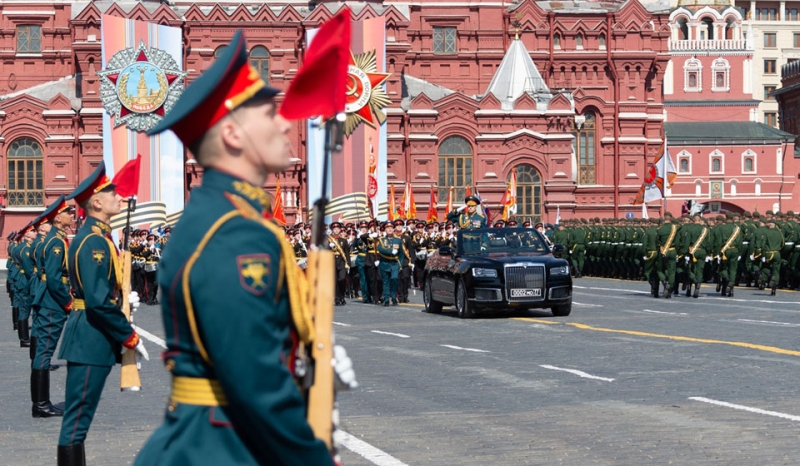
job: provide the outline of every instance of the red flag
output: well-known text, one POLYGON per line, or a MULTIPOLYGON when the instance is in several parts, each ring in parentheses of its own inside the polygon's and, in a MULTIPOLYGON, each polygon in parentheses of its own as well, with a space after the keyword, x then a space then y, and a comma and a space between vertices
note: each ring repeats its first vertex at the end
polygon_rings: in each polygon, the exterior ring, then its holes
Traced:
POLYGON ((388 220, 392 221, 395 220, 395 200, 394 185, 390 185, 390 196, 387 215, 388 213, 388 220))
POLYGON ((453 197, 452 199, 453 191, 453 187, 450 187, 449 189, 447 201, 445 211, 446 209, 446 215, 453 211, 453 197))
POLYGON ((272 214, 273 219, 281 226, 285 226, 286 223, 280 186, 279 179, 278 179, 276 184, 275 201, 273 209, 272 214))
POLYGON ((436 199, 435 190, 433 186, 431 186, 429 206, 428 213, 426 221, 429 223, 438 221, 437 203, 436 199))
POLYGON ((320 27, 306 51, 303 64, 290 84, 280 109, 281 115, 287 119, 300 119, 321 116, 326 119, 344 111, 347 88, 348 67, 351 53, 350 48, 351 28, 350 9, 344 6, 336 15, 320 27))
POLYGON ((137 154, 137 157, 128 161, 117 173, 111 182, 116 185, 116 192, 124 198, 132 197, 137 195, 138 191, 140 175, 141 154, 137 154))

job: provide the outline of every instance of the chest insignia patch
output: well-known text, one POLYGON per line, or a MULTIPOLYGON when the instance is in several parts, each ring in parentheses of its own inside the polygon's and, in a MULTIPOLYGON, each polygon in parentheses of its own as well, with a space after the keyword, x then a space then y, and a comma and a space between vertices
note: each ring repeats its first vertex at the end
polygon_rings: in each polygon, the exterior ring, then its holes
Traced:
POLYGON ((60 247, 53 247, 52 252, 56 255, 60 255, 62 251, 62 248, 60 247))
POLYGON ((103 261, 104 261, 106 252, 103 250, 93 250, 92 253, 92 258, 94 262, 98 265, 102 265, 103 261))
POLYGON ((265 254, 255 254, 251 255, 243 255, 237 256, 237 264, 240 282, 243 288, 254 295, 260 296, 265 294, 271 283, 272 276, 271 269, 272 258, 265 254))

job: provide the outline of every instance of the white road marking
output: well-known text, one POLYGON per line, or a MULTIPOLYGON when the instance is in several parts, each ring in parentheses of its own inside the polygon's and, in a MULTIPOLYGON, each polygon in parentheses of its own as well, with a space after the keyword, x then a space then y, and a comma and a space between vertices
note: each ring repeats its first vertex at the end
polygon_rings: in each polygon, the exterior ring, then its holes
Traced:
POLYGON ((590 307, 604 307, 603 305, 595 304, 581 303, 573 301, 572 302, 573 306, 574 305, 590 307))
POLYGON ((659 314, 676 315, 687 316, 688 314, 686 313, 680 313, 672 312, 660 311, 645 309, 644 309, 640 311, 643 312, 659 314))
MULTIPOLYGON (((714 295, 716 296, 702 296, 698 299, 703 299, 723 302, 727 301, 747 303, 782 304, 800 305, 800 302, 796 301, 780 301, 760 299, 743 299, 723 297, 714 295)), ((621 291, 630 293, 645 294, 650 294, 649 292, 622 288, 615 288, 593 287, 573 285, 573 289, 609 291, 619 292, 621 291)), ((746 290, 748 288, 742 288, 746 290)))
POLYGON ((758 408, 750 407, 701 397, 689 397, 690 400, 702 402, 744 411, 786 419, 797 422, 800 422, 800 416, 797 416, 779 412, 765 410, 758 408))
POLYGON ((800 327, 800 324, 783 322, 766 321, 760 320, 741 319, 737 319, 737 321, 748 323, 759 323, 776 325, 794 327, 800 327))
POLYGON ((373 333, 386 335, 395 336, 401 338, 410 338, 410 336, 402 334, 396 333, 387 332, 376 330, 372 330, 371 332, 373 333))
POLYGON ((333 321, 335 322, 331 322, 335 325, 349 327, 347 326, 351 326, 351 324, 349 324, 337 322, 333 321))
POLYGON ((156 344, 165 349, 167 348, 166 342, 162 339, 148 332, 140 327, 133 325, 133 327, 139 335, 156 344))
POLYGON ((337 430, 334 434, 339 445, 344 447, 363 457, 372 463, 378 466, 408 466, 407 464, 393 457, 387 453, 361 440, 342 430, 337 430))
POLYGON ((573 288, 590 290, 611 291, 618 292, 622 291, 641 294, 650 294, 650 292, 619 288, 614 288, 592 287, 587 287, 583 286, 573 285, 573 288))
POLYGON ((490 351, 471 348, 465 348, 457 346, 452 345, 448 345, 442 344, 440 346, 458 350, 468 351, 471 352, 486 353, 490 353, 490 351))
POLYGON ((543 368, 571 373, 580 377, 611 382, 612 382, 616 379, 610 378, 606 378, 592 375, 582 371, 572 369, 562 368, 554 366, 548 365, 539 365, 543 368))

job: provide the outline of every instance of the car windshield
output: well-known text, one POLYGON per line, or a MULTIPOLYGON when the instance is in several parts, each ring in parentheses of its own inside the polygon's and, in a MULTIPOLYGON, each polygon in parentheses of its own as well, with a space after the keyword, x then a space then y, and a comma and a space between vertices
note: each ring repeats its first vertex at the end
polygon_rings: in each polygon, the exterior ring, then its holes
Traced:
POLYGON ((483 255, 493 253, 526 254, 540 254, 549 253, 550 251, 540 233, 533 229, 517 228, 488 228, 484 229, 477 229, 459 230, 456 238, 457 242, 458 254, 465 255, 483 255))

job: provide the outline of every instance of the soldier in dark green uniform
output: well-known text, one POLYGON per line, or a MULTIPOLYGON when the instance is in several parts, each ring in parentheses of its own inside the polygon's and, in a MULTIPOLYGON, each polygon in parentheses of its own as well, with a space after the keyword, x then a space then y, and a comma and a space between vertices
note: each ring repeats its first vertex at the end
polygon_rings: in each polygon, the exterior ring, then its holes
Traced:
POLYGON ((31 256, 31 245, 36 233, 33 229, 33 225, 29 224, 23 230, 23 234, 19 245, 14 252, 15 259, 19 266, 19 274, 17 280, 17 289, 19 308, 19 312, 18 335, 21 347, 30 347, 30 325, 29 320, 31 309, 30 283, 34 278, 34 265, 31 256))
POLYGON ((699 292, 702 283, 707 254, 707 246, 710 241, 710 229, 703 223, 702 218, 699 214, 695 214, 693 218, 693 224, 687 225, 683 228, 687 228, 686 245, 689 261, 689 277, 690 281, 686 294, 687 298, 691 294, 694 298, 699 298, 699 292), (692 285, 694 285, 694 293, 692 294, 692 285))
POLYGON ((726 223, 719 227, 718 242, 721 265, 720 271, 721 291, 723 296, 733 297, 735 280, 742 242, 741 228, 738 224, 739 216, 728 211, 726 218, 726 223))
POLYGON ((398 305, 397 296, 397 290, 399 285, 400 261, 400 255, 403 254, 402 248, 403 244, 402 239, 394 234, 394 225, 390 222, 385 222, 384 227, 385 237, 379 239, 377 249, 380 263, 379 268, 381 274, 383 286, 383 297, 382 301, 384 306, 389 306, 390 299, 393 305, 398 305))
POLYGON ((42 283, 41 279, 43 271, 40 266, 39 258, 43 244, 43 240, 50 228, 50 224, 44 222, 43 215, 40 214, 33 222, 33 229, 36 235, 31 244, 30 254, 30 258, 33 265, 33 275, 29 281, 29 288, 28 293, 30 297, 31 303, 30 348, 29 354, 31 361, 34 357, 36 348, 36 343, 38 336, 37 319, 39 307, 34 298, 41 287, 42 283))
POLYGON ((781 260, 781 250, 784 246, 785 242, 782 232, 776 226, 776 222, 774 218, 767 219, 767 229, 763 236, 759 239, 756 250, 760 257, 762 264, 763 262, 761 284, 760 289, 764 289, 765 282, 771 290, 771 295, 775 295, 777 286, 780 278, 781 260))
POLYGON ((14 287, 13 283, 16 272, 16 267, 12 255, 12 251, 16 244, 15 239, 17 231, 12 231, 6 238, 8 242, 6 268, 7 272, 6 289, 9 296, 9 299, 12 304, 12 324, 15 331, 18 329, 18 311, 15 302, 14 291, 14 287))
MULTIPOLYGON (((76 202, 87 214, 86 220, 77 233, 67 254, 67 265, 70 277, 70 286, 74 300, 63 334, 59 357, 68 361, 65 407, 58 444, 58 465, 85 465, 84 443, 108 375, 120 356, 121 349, 134 350, 142 357, 149 358, 142 342, 120 309, 117 296, 122 287, 122 274, 117 250, 111 238, 110 217, 120 212, 121 197, 114 190, 115 186, 105 174, 105 165, 101 162, 97 169, 66 198, 76 202)), ((131 303, 133 311, 138 304, 138 296, 133 293, 127 298, 131 303)))
MULTIPOLYGON (((308 368, 297 363, 301 356, 293 347, 306 348, 313 341, 314 329, 303 290, 308 284, 296 265, 295 255, 280 226, 262 216, 269 207, 269 196, 262 188, 269 174, 280 173, 291 165, 289 139, 290 123, 280 115, 274 97, 279 91, 266 85, 249 61, 243 36, 239 30, 218 60, 186 89, 171 111, 149 134, 157 134, 170 128, 190 150, 204 170, 202 185, 194 189, 162 257, 158 280, 164 294, 161 304, 167 347, 163 360, 172 377, 172 388, 163 423, 154 433, 137 456, 136 465, 331 465, 333 461, 325 444, 316 438, 306 419, 306 405, 295 378, 308 368)), ((337 365, 350 359, 337 355, 337 365)))
POLYGON ((658 241, 658 229, 660 221, 658 218, 649 218, 650 226, 645 230, 643 238, 643 245, 644 255, 642 259, 644 262, 644 276, 651 286, 651 295, 656 298, 658 297, 659 285, 658 269, 661 262, 658 241))
POLYGON ((663 297, 669 299, 675 287, 676 261, 677 256, 675 243, 678 238, 679 225, 673 221, 673 215, 669 212, 664 212, 664 223, 657 229, 658 245, 661 259, 658 270, 658 277, 660 282, 664 284, 664 290, 663 297))
POLYGON ((66 262, 67 244, 65 228, 72 223, 72 208, 67 205, 65 198, 62 194, 57 200, 46 209, 41 217, 51 226, 43 241, 42 251, 38 258, 39 263, 38 268, 41 272, 41 284, 33 300, 33 305, 39 308, 36 325, 39 335, 36 341, 35 355, 32 361, 31 390, 33 417, 63 416, 63 411, 50 403, 50 381, 51 359, 72 306, 72 298, 70 294, 66 262))

